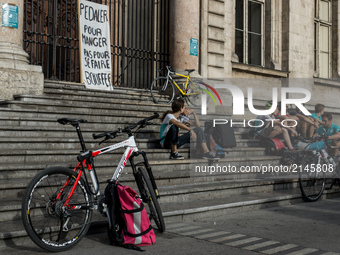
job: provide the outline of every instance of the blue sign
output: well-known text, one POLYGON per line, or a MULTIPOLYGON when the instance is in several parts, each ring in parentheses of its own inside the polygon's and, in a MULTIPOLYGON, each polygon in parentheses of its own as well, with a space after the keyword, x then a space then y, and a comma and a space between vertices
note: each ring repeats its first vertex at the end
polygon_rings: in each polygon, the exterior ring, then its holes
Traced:
POLYGON ((198 56, 198 44, 199 44, 197 39, 191 38, 190 43, 190 55, 197 56, 198 56))
POLYGON ((2 13, 3 11, 2 18, 2 26, 5 27, 10 27, 18 29, 19 14, 19 10, 18 6, 9 4, 2 3, 2 13))

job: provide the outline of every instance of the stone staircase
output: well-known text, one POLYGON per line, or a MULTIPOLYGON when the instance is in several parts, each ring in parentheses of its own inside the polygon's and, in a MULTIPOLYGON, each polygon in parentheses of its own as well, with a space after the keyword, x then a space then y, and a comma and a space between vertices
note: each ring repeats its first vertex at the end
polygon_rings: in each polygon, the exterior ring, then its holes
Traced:
MULTIPOLYGON (((58 165, 73 168, 76 163, 76 157, 79 153, 80 147, 74 127, 57 124, 56 119, 63 117, 87 119, 88 123, 80 124, 88 149, 100 148, 97 141, 92 140, 92 134, 116 129, 136 122, 157 112, 161 113, 169 109, 169 105, 154 105, 148 91, 119 88, 112 92, 86 90, 82 85, 45 81, 44 96, 19 95, 12 101, 0 101, 0 142, 2 149, 0 160, 0 246, 17 243, 27 236, 21 222, 21 199, 26 186, 33 176, 47 167, 58 165)), ((302 201, 297 185, 296 179, 282 180, 266 180, 254 174, 241 175, 233 174, 194 175, 190 169, 189 148, 179 150, 187 159, 179 161, 168 160, 169 151, 159 148, 158 139, 159 125, 147 127, 136 134, 139 149, 146 151, 161 195, 160 202, 166 222, 172 222, 224 214, 245 210, 251 210, 270 206, 302 201)), ((280 157, 266 156, 263 148, 258 147, 258 141, 245 138, 245 128, 235 129, 237 148, 229 149, 226 158, 218 161, 222 164, 231 164, 238 167, 242 165, 279 164, 280 157)), ((96 168, 102 190, 106 187, 106 182, 112 175, 122 154, 120 149, 96 159, 96 168)), ((134 180, 129 165, 120 180, 124 184, 135 187, 134 180)), ((208 166, 207 160, 197 159, 195 163, 208 166)), ((97 212, 94 220, 98 222, 105 221, 97 212)), ((125 139, 127 137, 117 137, 112 143, 125 139)))

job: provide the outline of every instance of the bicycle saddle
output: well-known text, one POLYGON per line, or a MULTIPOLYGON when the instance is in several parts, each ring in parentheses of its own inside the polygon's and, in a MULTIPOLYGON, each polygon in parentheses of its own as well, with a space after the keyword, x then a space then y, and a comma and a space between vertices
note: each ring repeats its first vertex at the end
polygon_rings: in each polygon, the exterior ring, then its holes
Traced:
POLYGON ((187 73, 189 74, 194 71, 196 70, 194 69, 186 69, 185 71, 189 72, 187 73))
POLYGON ((56 120, 59 121, 57 122, 63 125, 65 125, 69 124, 73 126, 78 124, 81 123, 86 123, 87 121, 88 120, 80 119, 72 119, 66 118, 63 118, 56 120))

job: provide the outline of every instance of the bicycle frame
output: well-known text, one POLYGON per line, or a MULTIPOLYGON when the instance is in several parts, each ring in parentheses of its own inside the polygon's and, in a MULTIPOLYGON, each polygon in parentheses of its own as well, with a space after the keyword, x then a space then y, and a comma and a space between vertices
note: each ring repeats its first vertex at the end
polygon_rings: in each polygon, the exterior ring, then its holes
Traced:
POLYGON ((184 95, 188 96, 197 94, 196 95, 201 93, 193 81, 191 80, 189 75, 185 75, 173 72, 169 69, 168 68, 167 81, 166 85, 170 79, 181 93, 183 95, 184 95), (184 91, 182 90, 172 77, 171 74, 185 78, 186 78, 186 83, 184 87, 184 91), (187 93, 187 88, 190 81, 192 85, 193 83, 194 91, 195 89, 194 93, 187 93))
MULTIPOLYGON (((116 150, 123 147, 127 147, 113 175, 111 179, 113 181, 117 181, 125 167, 127 162, 133 153, 138 151, 138 149, 133 135, 126 140, 119 143, 108 146, 93 152, 87 151, 81 154, 83 158, 81 162, 79 162, 74 169, 75 172, 78 172, 78 175, 74 184, 64 204, 67 207, 71 209, 88 209, 88 206, 70 206, 69 202, 78 184, 85 167, 87 168, 90 173, 91 178, 93 187, 96 192, 95 196, 97 197, 100 195, 98 179, 97 179, 94 167, 91 161, 87 161, 92 157, 96 157, 101 154, 107 153, 111 151, 116 150)), ((59 198, 62 192, 69 182, 69 180, 67 180, 63 187, 58 195, 59 198)))
POLYGON ((82 151, 77 157, 77 163, 73 171, 66 167, 59 166, 49 167, 36 175, 28 185, 22 201, 22 218, 24 227, 32 241, 42 248, 51 251, 64 251, 76 245, 86 234, 90 226, 93 211, 98 210, 104 216, 108 216, 109 220, 113 213, 111 203, 106 196, 111 195, 111 188, 119 185, 118 181, 129 159, 132 171, 142 202, 148 205, 149 209, 148 214, 150 219, 153 219, 160 232, 166 230, 161 209, 158 202, 159 197, 151 169, 145 152, 138 149, 133 133, 149 125, 154 125, 150 121, 159 117, 159 113, 154 114, 129 126, 112 131, 107 131, 97 134, 92 134, 93 139, 102 139, 100 143, 124 134, 128 135, 127 139, 93 151, 87 150, 79 124, 88 122, 83 119, 62 118, 57 120, 61 125, 70 125, 76 128, 82 151), (96 172, 94 158, 99 155, 122 148, 119 153, 124 152, 120 160, 113 159, 117 166, 105 190, 105 194, 100 194, 99 186, 103 180, 99 181, 96 172), (144 161, 139 157, 135 165, 133 161, 135 156, 143 155, 144 161))
MULTIPOLYGON (((142 155, 144 160, 143 164, 146 168, 148 174, 150 178, 151 183, 155 191, 157 197, 159 197, 159 193, 152 173, 151 168, 148 162, 145 152, 139 152, 135 141, 134 136, 130 136, 127 140, 103 148, 92 152, 88 151, 85 152, 80 155, 84 158, 78 163, 74 169, 75 172, 78 172, 78 175, 74 184, 64 204, 67 207, 71 209, 88 209, 88 206, 70 206, 69 202, 75 190, 84 171, 85 167, 87 168, 90 173, 91 178, 94 190, 96 191, 95 197, 100 197, 99 184, 91 158, 94 158, 101 154, 107 153, 111 151, 116 150, 123 147, 127 147, 110 181, 118 181, 119 177, 124 169, 128 160, 130 160, 131 166, 135 174, 136 168, 133 159, 136 156, 142 155)), ((68 184, 70 180, 67 180, 63 187, 58 195, 58 199, 61 195, 61 193, 68 184)))
MULTIPOLYGON (((321 164, 321 163, 323 159, 323 162, 329 165, 332 164, 335 170, 337 166, 337 164, 333 158, 334 157, 330 156, 326 150, 327 149, 315 149, 317 150, 313 150, 309 151, 312 152, 317 159, 317 165, 321 164), (332 157, 332 161, 331 159, 332 157)), ((314 175, 317 179, 321 172, 315 171, 311 171, 307 173, 310 176, 314 175)), ((332 174, 333 176, 337 176, 337 175, 336 171, 333 171, 332 174)))

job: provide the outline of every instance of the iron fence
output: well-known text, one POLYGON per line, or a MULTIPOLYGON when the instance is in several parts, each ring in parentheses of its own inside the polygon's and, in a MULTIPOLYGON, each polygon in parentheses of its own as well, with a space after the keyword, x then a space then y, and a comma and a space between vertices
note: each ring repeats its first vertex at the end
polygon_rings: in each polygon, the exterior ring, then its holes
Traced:
MULTIPOLYGON (((109 11, 111 35, 112 74, 113 80, 113 85, 137 88, 149 88, 157 70, 166 66, 169 61, 169 0, 91 0, 94 2, 109 5, 109 11)), ((77 7, 77 0, 25 0, 24 37, 24 49, 29 55, 30 64, 42 66, 45 79, 75 82, 80 82, 79 37, 77 7)))

